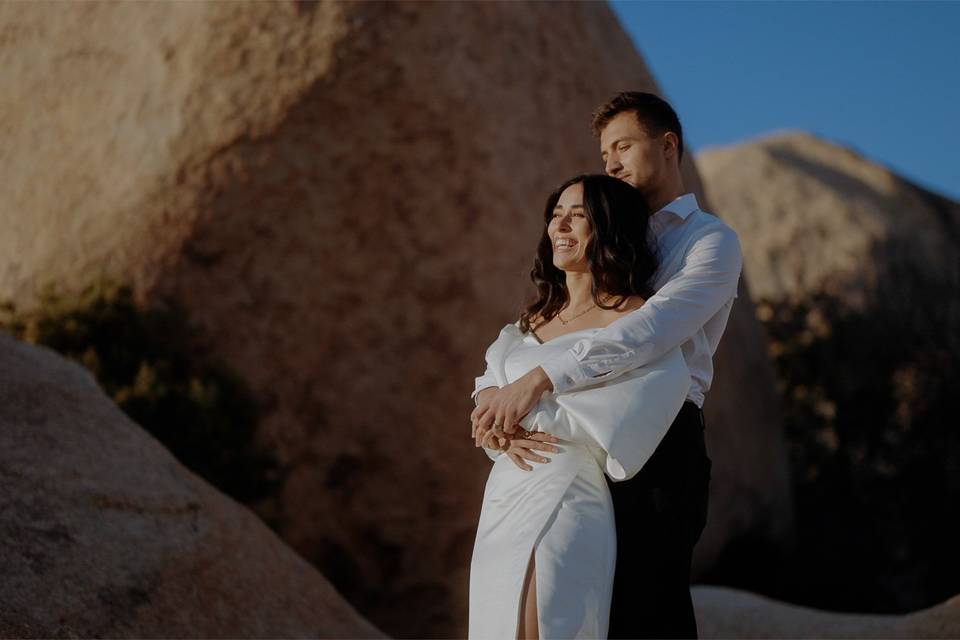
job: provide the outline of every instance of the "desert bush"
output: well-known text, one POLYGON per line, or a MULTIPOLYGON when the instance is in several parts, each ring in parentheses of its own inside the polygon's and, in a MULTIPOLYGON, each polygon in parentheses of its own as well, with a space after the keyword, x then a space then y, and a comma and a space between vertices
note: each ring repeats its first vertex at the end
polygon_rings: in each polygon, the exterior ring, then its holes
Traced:
POLYGON ((827 609, 872 612, 905 612, 936 604, 960 591, 960 553, 955 542, 960 539, 960 439, 956 404, 960 388, 960 296, 952 273, 937 281, 905 268, 887 275, 863 308, 853 309, 843 300, 824 293, 793 302, 758 301, 758 316, 767 329, 783 407, 796 505, 797 540, 791 553, 759 548, 760 540, 745 540, 734 546, 709 577, 711 581, 732 584, 810 606, 827 609))
POLYGON ((273 494, 279 481, 278 465, 271 454, 254 441, 261 409, 240 377, 211 355, 198 331, 184 311, 171 304, 144 308, 135 303, 129 287, 100 282, 73 296, 59 294, 48 287, 30 311, 20 311, 11 302, 3 305, 0 326, 19 339, 51 348, 90 369, 103 389, 127 415, 158 439, 187 467, 238 501, 250 503, 273 494))

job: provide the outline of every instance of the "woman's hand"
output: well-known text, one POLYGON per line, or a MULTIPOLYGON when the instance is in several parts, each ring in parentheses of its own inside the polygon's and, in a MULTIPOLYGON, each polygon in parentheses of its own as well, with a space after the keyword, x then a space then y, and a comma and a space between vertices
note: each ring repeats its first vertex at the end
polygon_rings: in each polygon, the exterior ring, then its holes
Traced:
POLYGON ((518 425, 515 433, 499 436, 490 432, 484 440, 485 447, 504 451, 515 465, 526 471, 532 471, 533 467, 523 460, 528 460, 541 463, 549 463, 550 459, 537 454, 535 451, 545 451, 556 453, 561 450, 552 444, 559 442, 559 438, 548 433, 527 431, 518 425))

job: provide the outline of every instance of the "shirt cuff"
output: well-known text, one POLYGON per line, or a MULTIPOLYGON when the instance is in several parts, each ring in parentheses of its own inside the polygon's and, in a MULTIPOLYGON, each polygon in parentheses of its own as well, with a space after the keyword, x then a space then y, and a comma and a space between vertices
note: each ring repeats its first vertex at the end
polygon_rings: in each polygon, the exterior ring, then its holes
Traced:
POLYGON ((540 365, 551 382, 553 386, 553 394, 563 393, 576 385, 576 380, 573 376, 580 371, 580 363, 571 350, 568 350, 540 365))
POLYGON ((477 403, 477 395, 483 390, 496 387, 498 385, 484 385, 486 386, 481 386, 475 389, 471 395, 471 399, 474 401, 475 407, 477 403))

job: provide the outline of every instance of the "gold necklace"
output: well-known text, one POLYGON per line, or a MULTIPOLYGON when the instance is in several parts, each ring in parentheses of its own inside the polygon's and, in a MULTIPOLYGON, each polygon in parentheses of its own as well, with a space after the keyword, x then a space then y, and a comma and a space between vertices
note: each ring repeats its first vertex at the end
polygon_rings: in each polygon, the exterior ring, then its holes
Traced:
POLYGON ((595 302, 589 306, 587 309, 579 313, 568 320, 564 320, 561 315, 559 311, 557 312, 557 316, 561 323, 565 325, 577 318, 583 315, 597 306, 595 302))
MULTIPOLYGON (((564 321, 558 310, 557 314, 557 318, 560 320, 561 324, 565 325, 577 318, 583 315, 597 306, 596 301, 588 307, 588 308, 569 319, 564 321)), ((601 299, 601 303, 607 303, 611 298, 611 296, 607 296, 601 299)))

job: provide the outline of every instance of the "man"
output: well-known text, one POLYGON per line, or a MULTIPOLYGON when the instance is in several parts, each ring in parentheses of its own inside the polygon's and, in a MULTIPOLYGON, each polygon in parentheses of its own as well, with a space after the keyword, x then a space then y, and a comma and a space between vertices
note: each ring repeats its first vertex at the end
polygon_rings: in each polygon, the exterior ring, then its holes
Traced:
MULTIPOLYGON (((699 209, 695 195, 685 192, 680 167, 683 151, 682 129, 676 114, 667 102, 650 93, 624 92, 596 110, 592 122, 607 174, 624 180, 643 192, 655 213, 650 220, 662 261, 653 285, 657 292, 644 305, 502 389, 481 375, 473 395, 478 405, 471 416, 477 446, 510 436, 546 390, 560 395, 599 379, 613 377, 654 360, 679 344, 692 376, 687 401, 643 470, 627 482, 609 482, 615 512, 618 546, 609 638, 698 637, 689 585, 692 553, 706 522, 711 461, 706 452, 702 406, 713 377, 712 360, 736 296, 742 260, 737 234, 719 219, 699 209)), ((509 453, 514 463, 523 468, 525 461, 545 462, 534 450, 545 450, 544 442, 514 439, 509 453)))

